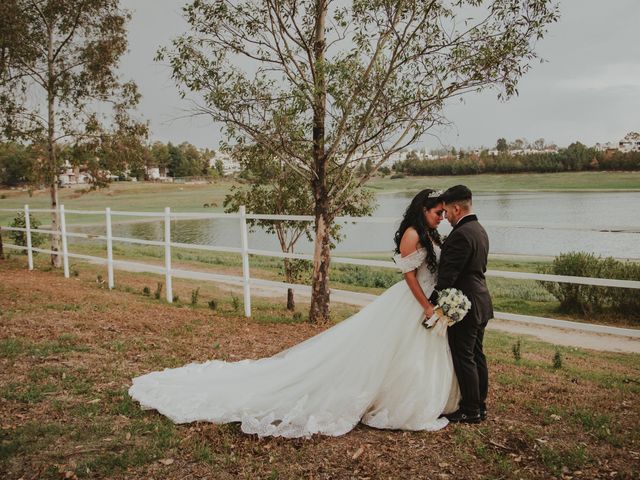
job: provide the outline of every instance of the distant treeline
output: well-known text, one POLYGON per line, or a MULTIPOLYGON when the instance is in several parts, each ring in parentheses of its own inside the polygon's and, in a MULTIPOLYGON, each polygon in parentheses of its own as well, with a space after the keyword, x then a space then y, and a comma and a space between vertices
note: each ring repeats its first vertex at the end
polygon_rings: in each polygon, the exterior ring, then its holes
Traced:
MULTIPOLYGON (((57 148, 58 174, 63 172, 65 164, 74 167, 79 167, 82 172, 89 173, 98 187, 109 180, 104 178, 105 172, 118 176, 120 180, 133 179, 144 180, 147 176, 147 168, 156 167, 162 170, 167 176, 174 177, 206 176, 213 177, 224 176, 223 162, 219 159, 211 166, 210 161, 215 152, 207 149, 200 149, 186 142, 179 144, 156 142, 149 145, 141 144, 129 145, 125 151, 117 154, 108 149, 95 149, 90 151, 81 147, 70 145, 62 145, 57 148)), ((50 172, 45 170, 46 165, 42 162, 44 146, 38 145, 24 145, 12 142, 0 143, 0 185, 14 186, 24 184, 35 185, 48 182, 47 178, 51 176, 50 172)))
POLYGON ((640 152, 626 152, 614 151, 600 152, 579 143, 575 143, 564 149, 560 149, 557 153, 544 152, 512 155, 504 152, 494 156, 487 153, 476 155, 467 154, 457 158, 430 160, 412 156, 403 161, 396 163, 394 168, 397 173, 420 176, 468 175, 486 173, 512 173, 535 172, 542 173, 580 171, 619 170, 620 171, 640 171, 640 152))

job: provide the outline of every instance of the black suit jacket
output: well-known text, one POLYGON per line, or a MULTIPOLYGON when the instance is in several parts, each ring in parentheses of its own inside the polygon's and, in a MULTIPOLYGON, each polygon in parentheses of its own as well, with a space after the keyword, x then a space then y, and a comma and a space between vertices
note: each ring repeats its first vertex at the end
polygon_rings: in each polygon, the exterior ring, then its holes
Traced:
POLYGON ((453 287, 462 291, 471 300, 471 307, 462 322, 484 323, 493 317, 493 308, 485 277, 488 257, 489 243, 487 233, 478 221, 476 215, 472 214, 461 219, 444 242, 441 253, 437 276, 437 283, 433 293, 430 298, 430 302, 435 305, 437 302, 438 292, 444 289, 453 287))

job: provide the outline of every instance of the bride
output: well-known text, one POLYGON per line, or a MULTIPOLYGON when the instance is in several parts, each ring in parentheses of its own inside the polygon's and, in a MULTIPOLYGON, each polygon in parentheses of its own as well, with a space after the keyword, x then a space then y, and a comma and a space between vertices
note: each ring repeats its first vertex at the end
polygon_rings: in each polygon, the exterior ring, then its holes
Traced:
POLYGON ((243 432, 261 436, 308 437, 316 433, 333 436, 346 434, 360 422, 376 428, 411 430, 439 430, 449 423, 441 414, 456 411, 459 398, 459 390, 446 337, 424 328, 421 322, 431 309, 427 299, 434 286, 441 241, 437 229, 443 214, 442 204, 434 190, 426 189, 416 195, 407 209, 395 237, 396 251, 394 259, 405 277, 356 314, 327 330, 269 358, 228 362, 214 360, 146 374, 134 379, 128 393, 146 409, 154 409, 177 423, 204 421, 217 423, 240 422, 243 432))

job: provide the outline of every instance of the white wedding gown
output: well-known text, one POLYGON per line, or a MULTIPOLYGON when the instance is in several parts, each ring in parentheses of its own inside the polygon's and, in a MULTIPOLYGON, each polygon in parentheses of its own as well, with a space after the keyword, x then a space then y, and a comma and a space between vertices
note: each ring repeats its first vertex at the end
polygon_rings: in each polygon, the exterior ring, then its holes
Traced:
MULTIPOLYGON (((147 374, 133 379, 129 394, 146 409, 154 409, 177 423, 207 421, 216 423, 241 422, 241 431, 261 436, 308 437, 316 433, 334 436, 345 434, 361 422, 376 428, 411 430, 438 430, 447 425, 447 420, 439 415, 456 410, 459 399, 459 389, 454 373, 447 338, 422 327, 423 310, 403 280, 393 286, 356 314, 331 328, 274 356, 258 360, 245 360, 233 363, 215 360, 147 374)), ((426 249, 420 249, 407 257, 395 257, 403 273, 417 268, 417 278, 428 297, 436 283, 425 265, 426 249)))

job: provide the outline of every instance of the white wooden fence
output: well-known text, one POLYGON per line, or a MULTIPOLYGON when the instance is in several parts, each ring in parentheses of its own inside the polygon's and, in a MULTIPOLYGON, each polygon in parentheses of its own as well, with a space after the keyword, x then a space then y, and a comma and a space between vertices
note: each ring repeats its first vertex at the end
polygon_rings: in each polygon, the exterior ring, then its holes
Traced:
MULTIPOLYGON (((64 276, 69 279, 69 258, 73 258, 107 264, 108 288, 115 288, 114 268, 165 275, 165 294, 167 302, 173 302, 172 278, 196 279, 243 286, 244 308, 245 316, 251 317, 251 286, 290 288, 308 293, 310 288, 304 285, 250 278, 249 255, 312 260, 312 255, 255 249, 249 248, 247 220, 280 220, 310 222, 314 220, 313 216, 253 214, 247 213, 245 207, 241 206, 238 213, 184 213, 172 212, 168 206, 161 212, 145 212, 113 211, 108 207, 104 210, 65 210, 64 205, 59 206, 60 231, 32 228, 30 224, 30 213, 53 213, 52 209, 31 209, 26 204, 23 209, 0 209, 5 212, 25 212, 25 228, 0 226, 0 230, 26 232, 26 246, 5 243, 4 247, 27 251, 29 270, 33 269, 33 252, 62 255, 64 276), (214 218, 239 219, 240 247, 228 247, 175 242, 171 242, 171 219, 210 219, 214 218), (242 261, 242 277, 172 268, 172 248, 192 249, 240 254, 242 261), (158 241, 112 236, 112 216, 154 217, 164 219, 164 241, 158 241), (113 259, 113 241, 120 242, 164 247, 164 266, 113 259), (71 232, 66 230, 66 214, 91 215, 105 215, 106 236, 71 232), (67 237, 106 241, 106 258, 69 252, 67 237), (60 236, 62 252, 57 252, 32 246, 32 233, 40 233, 60 236)), ((487 270, 486 276, 523 280, 535 280, 587 285, 624 288, 640 290, 640 281, 610 279, 492 270, 487 270)), ((495 312, 497 318, 595 332, 640 338, 640 331, 636 330, 573 322, 499 312, 495 312)), ((333 256, 332 262, 376 267, 397 268, 394 262, 333 256)), ((383 223, 397 224, 398 219, 390 217, 337 217, 336 222, 383 223)), ((528 225, 518 222, 514 227, 522 227, 528 225)), ((535 228, 545 227, 541 224, 534 224, 535 228)), ((498 222, 502 226, 510 226, 505 222, 498 222)), ((483 222, 487 225, 492 222, 483 222)))

